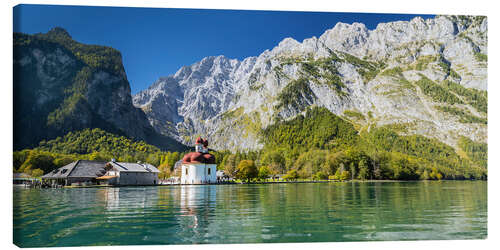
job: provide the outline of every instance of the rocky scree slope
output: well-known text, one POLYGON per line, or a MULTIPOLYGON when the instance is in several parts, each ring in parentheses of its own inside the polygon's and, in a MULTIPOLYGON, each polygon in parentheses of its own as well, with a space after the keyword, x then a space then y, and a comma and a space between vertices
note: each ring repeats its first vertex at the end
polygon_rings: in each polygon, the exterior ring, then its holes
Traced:
POLYGON ((133 96, 133 104, 144 111, 151 125, 160 133, 171 136, 184 143, 191 144, 198 135, 206 135, 215 149, 252 150, 262 148, 259 131, 278 120, 291 119, 312 106, 321 106, 353 123, 359 131, 368 130, 375 126, 389 126, 402 134, 418 134, 434 138, 455 147, 460 136, 465 136, 477 142, 487 142, 487 17, 457 16, 438 16, 427 20, 418 17, 411 20, 379 24, 374 30, 370 30, 360 23, 347 24, 339 23, 318 38, 313 37, 300 42, 288 37, 271 50, 267 50, 258 56, 247 58, 241 61, 220 56, 206 58, 190 66, 183 67, 173 75, 162 77, 148 88, 133 96))

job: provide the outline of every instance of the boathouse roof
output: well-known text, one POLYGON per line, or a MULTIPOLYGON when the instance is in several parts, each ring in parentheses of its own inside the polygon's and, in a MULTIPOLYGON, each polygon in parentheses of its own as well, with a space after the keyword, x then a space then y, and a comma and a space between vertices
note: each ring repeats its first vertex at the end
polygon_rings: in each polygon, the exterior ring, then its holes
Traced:
POLYGON ((105 162, 84 160, 79 160, 74 162, 73 162, 62 167, 54 170, 42 176, 42 178, 49 179, 62 179, 71 177, 88 178, 95 178, 104 175, 105 171, 105 162))
POLYGON ((116 162, 112 161, 105 164, 108 165, 112 166, 116 171, 125 172, 143 172, 147 173, 148 172, 159 173, 160 171, 154 166, 150 164, 146 163, 136 163, 120 162, 116 162))
POLYGON ((32 177, 28 174, 24 173, 13 173, 13 177, 14 179, 19 178, 30 178, 32 177))

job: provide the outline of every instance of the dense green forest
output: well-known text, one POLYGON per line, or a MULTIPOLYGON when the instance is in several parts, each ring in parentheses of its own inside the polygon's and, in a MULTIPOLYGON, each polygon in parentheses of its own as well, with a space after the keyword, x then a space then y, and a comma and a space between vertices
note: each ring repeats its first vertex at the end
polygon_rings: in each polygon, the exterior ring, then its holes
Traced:
POLYGON ((183 156, 183 152, 169 152, 163 151, 156 147, 148 144, 143 141, 135 141, 125 137, 115 135, 97 128, 95 129, 85 129, 81 131, 74 132, 70 132, 66 135, 49 141, 41 141, 38 147, 14 152, 14 156, 13 163, 15 172, 22 172, 38 176, 77 160, 81 159, 101 161, 109 161, 114 158, 119 161, 128 162, 146 162, 158 166, 161 172, 160 177, 167 177, 172 171, 175 163, 183 156))
MULTIPOLYGON (((300 115, 291 120, 278 122, 261 131, 261 138, 264 145, 263 150, 247 152, 211 151, 216 157, 217 168, 232 177, 248 181, 264 179, 280 174, 287 179, 329 179, 344 180, 357 179, 361 180, 382 179, 396 180, 443 179, 487 179, 487 145, 462 137, 459 141, 457 150, 437 140, 418 135, 399 136, 390 126, 372 128, 368 131, 358 132, 351 122, 333 114, 324 108, 313 107, 308 109, 304 115, 300 115)), ((40 142, 39 147, 14 152, 14 171, 40 175, 78 159, 109 161, 112 157, 120 161, 134 162, 138 161, 147 162, 159 167, 161 172, 160 177, 165 178, 173 175, 174 164, 183 156, 185 152, 167 152, 141 141, 136 141, 109 133, 99 129, 87 129, 71 133, 53 140, 40 142)))
POLYGON ((418 135, 401 136, 388 126, 375 128, 359 133, 351 123, 333 114, 324 108, 315 107, 308 110, 305 114, 288 121, 280 121, 262 131, 261 135, 265 146, 261 151, 257 152, 238 153, 220 152, 224 157, 217 168, 225 170, 226 174, 243 179, 247 179, 238 175, 239 171, 249 168, 256 168, 251 177, 258 179, 266 176, 263 172, 269 175, 283 174, 286 179, 335 179, 340 180, 357 179, 361 180, 376 179, 403 180, 436 179, 487 179, 487 145, 483 143, 478 143, 464 137, 460 139, 457 150, 437 140, 418 135), (245 160, 253 163, 239 164, 245 160))

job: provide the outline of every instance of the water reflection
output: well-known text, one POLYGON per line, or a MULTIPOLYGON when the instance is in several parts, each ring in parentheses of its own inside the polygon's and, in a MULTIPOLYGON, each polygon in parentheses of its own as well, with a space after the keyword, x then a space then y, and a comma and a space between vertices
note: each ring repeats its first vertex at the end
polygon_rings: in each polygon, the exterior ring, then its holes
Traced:
POLYGON ((14 189, 14 242, 23 247, 54 246, 156 244, 239 243, 353 241, 381 240, 458 239, 481 239, 487 237, 487 182, 387 182, 308 184, 179 186, 99 188, 61 189, 14 189))
MULTIPOLYGON (((135 210, 136 212, 146 208, 152 207, 156 205, 155 202, 158 198, 158 190, 154 188, 144 187, 109 187, 91 190, 96 193, 96 197, 99 202, 101 202, 108 211, 119 210, 135 210)), ((77 194, 81 196, 81 193, 77 194)), ((88 196, 92 197, 91 195, 88 196)))
POLYGON ((105 188, 97 190, 97 194, 98 198, 99 199, 103 202, 106 209, 109 210, 118 209, 119 207, 119 203, 120 199, 119 194, 120 189, 118 188, 105 188))

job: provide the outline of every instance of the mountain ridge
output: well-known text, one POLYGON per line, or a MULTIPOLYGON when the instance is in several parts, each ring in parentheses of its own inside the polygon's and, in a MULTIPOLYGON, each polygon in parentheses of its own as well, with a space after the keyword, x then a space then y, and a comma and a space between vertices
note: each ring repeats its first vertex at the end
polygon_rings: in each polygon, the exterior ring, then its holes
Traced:
POLYGON ((76 131, 88 128, 101 128, 109 132, 139 140, 144 140, 163 149, 185 149, 186 147, 172 139, 157 133, 147 121, 144 112, 132 106, 132 99, 130 88, 122 62, 121 53, 117 50, 107 46, 89 45, 83 44, 73 40, 67 31, 62 28, 57 27, 44 34, 40 33, 32 35, 18 33, 14 33, 14 150, 38 146, 39 141, 52 139, 72 131, 76 131))
POLYGON ((325 31, 319 38, 313 37, 299 42, 291 38, 285 38, 275 47, 256 56, 240 60, 217 56, 207 57, 196 63, 180 68, 175 74, 160 78, 151 86, 133 96, 133 104, 144 111, 150 123, 159 133, 170 136, 188 145, 199 135, 206 135, 217 149, 252 150, 262 148, 258 132, 273 123, 276 119, 290 119, 303 112, 305 107, 313 105, 326 107, 332 113, 346 117, 345 112, 358 112, 365 118, 353 121, 362 129, 389 124, 408 124, 408 132, 436 138, 455 147, 459 136, 466 136, 477 141, 487 141, 487 125, 479 123, 463 123, 466 119, 462 117, 477 117, 469 120, 486 119, 486 108, 478 111, 476 103, 486 101, 487 76, 487 19, 483 17, 459 16, 436 16, 435 18, 424 20, 418 17, 411 20, 379 24, 374 30, 368 30, 364 24, 358 23, 348 24, 338 23, 331 29, 325 31), (449 103, 442 101, 432 92, 436 90, 444 96, 456 96, 460 101, 449 103))

